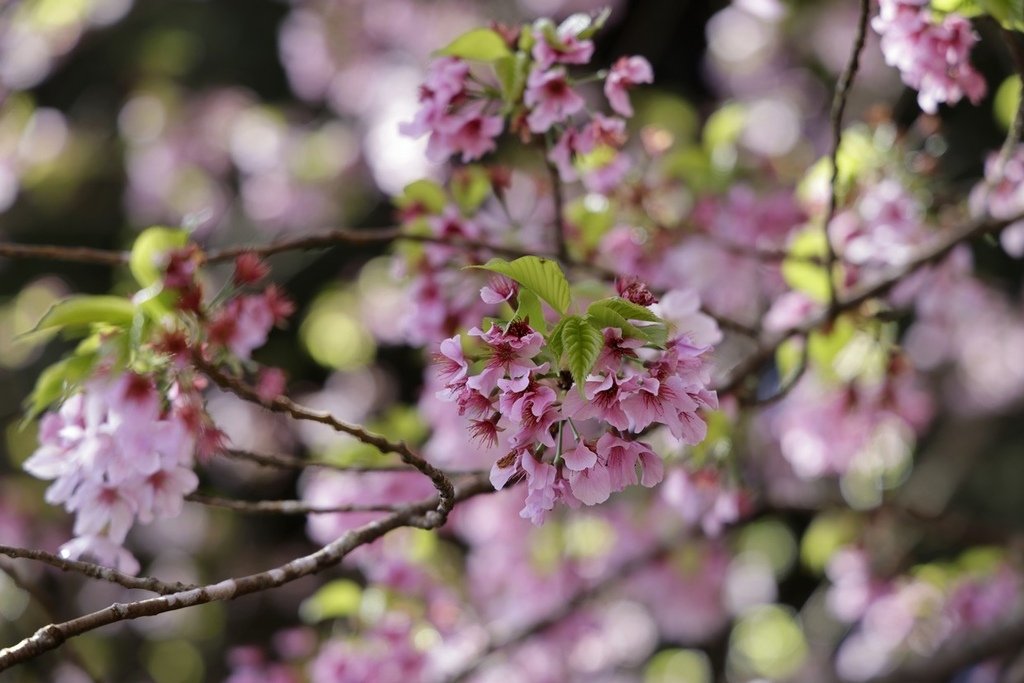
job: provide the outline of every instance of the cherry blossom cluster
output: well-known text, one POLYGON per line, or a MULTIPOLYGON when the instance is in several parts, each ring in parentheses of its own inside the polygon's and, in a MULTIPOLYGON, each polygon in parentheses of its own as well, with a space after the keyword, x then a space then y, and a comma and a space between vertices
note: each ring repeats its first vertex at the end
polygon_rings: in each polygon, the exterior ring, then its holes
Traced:
MULTIPOLYGON (((259 257, 251 253, 244 253, 236 258, 232 279, 213 301, 204 295, 204 284, 198 276, 200 253, 194 245, 170 251, 166 258, 165 272, 162 280, 164 290, 174 294, 174 306, 183 314, 196 319, 209 345, 226 350, 239 359, 249 359, 253 350, 263 345, 274 325, 282 325, 294 311, 294 305, 275 284, 268 285, 260 293, 246 293, 245 288, 256 285, 267 276, 269 269, 259 257)), ((203 340, 193 340, 193 345, 203 340)))
MULTIPOLYGON (((136 278, 155 282, 123 305, 133 310, 132 331, 115 327, 95 332, 68 360, 86 367, 85 377, 71 383, 72 389, 40 421, 38 450, 23 464, 26 471, 37 478, 53 481, 45 496, 48 503, 62 505, 75 516, 74 533, 77 537, 60 548, 65 558, 85 558, 135 575, 140 563, 122 546, 132 525, 179 515, 185 496, 195 490, 199 480, 193 469, 196 457, 205 458, 225 448, 225 437, 205 409, 202 393, 208 383, 192 367, 193 352, 245 364, 254 349, 264 344, 271 329, 292 313, 292 303, 273 285, 256 294, 244 291, 266 277, 269 268, 256 256, 247 252, 236 259, 232 277, 216 297, 206 298, 200 272, 201 254, 195 246, 155 250, 135 264, 136 278)), ((283 391, 283 374, 273 371, 260 373, 260 393, 273 397, 283 391)), ((169 234, 158 228, 136 244, 142 244, 169 234)), ((87 297, 79 304, 92 305, 87 297)))
MULTIPOLYGON (((528 140, 532 135, 544 135, 555 129, 562 131, 550 157, 567 181, 577 179, 571 163, 573 155, 587 155, 604 146, 614 151, 609 158, 594 161, 594 170, 584 176, 589 185, 610 187, 628 164, 615 159, 614 149, 622 144, 624 129, 623 121, 596 114, 583 128, 573 128, 571 118, 585 112, 585 98, 576 90, 577 82, 569 75, 568 67, 587 65, 595 50, 589 37, 601 22, 577 14, 556 27, 546 19, 518 28, 500 27, 485 34, 493 41, 504 41, 511 75, 498 75, 499 83, 481 81, 467 60, 489 61, 471 50, 460 50, 458 40, 447 51, 456 53, 434 61, 420 90, 420 108, 412 121, 401 126, 402 133, 414 137, 429 135, 427 153, 433 161, 442 161, 458 153, 464 162, 477 159, 497 148, 497 139, 506 128, 506 112, 510 131, 528 140)), ((604 76, 604 92, 613 111, 627 118, 633 114, 628 88, 654 80, 650 64, 641 57, 623 57, 604 76)))
MULTIPOLYGON (((660 424, 683 444, 698 444, 706 435, 706 424, 700 411, 718 408, 716 392, 709 390, 708 346, 696 346, 684 330, 667 341, 663 349, 652 348, 642 339, 625 337, 622 329, 608 325, 601 329, 601 349, 581 386, 559 367, 560 354, 551 349, 551 342, 523 319, 515 319, 505 325, 491 323, 486 330, 473 327, 468 336, 478 339, 483 350, 482 358, 471 365, 464 352, 461 334, 442 341, 438 352, 444 388, 440 395, 457 403, 461 414, 469 420, 469 430, 481 441, 492 446, 500 443, 507 453, 492 466, 491 481, 498 490, 514 479, 526 479, 527 497, 520 515, 540 525, 559 501, 571 507, 601 504, 613 493, 638 483, 651 488, 663 479, 663 460, 639 435, 660 424)), ((634 291, 626 291, 636 305, 655 303, 652 295, 640 284, 634 291)), ((490 286, 481 293, 486 300, 499 294, 490 286)), ((514 286, 504 296, 515 296, 514 286)))
POLYGON ((965 96, 973 103, 979 103, 986 91, 986 82, 969 62, 970 52, 978 39, 968 19, 955 13, 949 13, 940 20, 934 19, 928 0, 880 0, 880 12, 871 25, 881 36, 881 46, 887 63, 899 69, 903 82, 918 91, 918 103, 924 111, 935 114, 939 103, 955 104, 965 96))
POLYGON ((73 559, 86 558, 131 574, 137 573, 140 565, 122 545, 134 522, 148 523, 155 519, 178 516, 185 495, 196 489, 199 480, 192 470, 197 439, 192 399, 179 392, 176 400, 167 405, 151 378, 130 372, 114 376, 97 376, 42 419, 39 430, 39 447, 23 466, 34 477, 53 481, 46 494, 47 503, 60 504, 76 515, 74 530, 76 538, 61 547, 61 555, 73 559))

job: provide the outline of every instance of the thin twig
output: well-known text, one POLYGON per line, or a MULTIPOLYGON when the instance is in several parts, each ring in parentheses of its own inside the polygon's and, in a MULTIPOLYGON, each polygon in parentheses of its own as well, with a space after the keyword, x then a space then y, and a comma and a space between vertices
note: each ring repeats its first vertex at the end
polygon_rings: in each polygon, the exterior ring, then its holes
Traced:
MULTIPOLYGON (((237 449, 227 449, 219 454, 231 458, 251 462, 263 466, 281 469, 302 470, 309 468, 329 469, 336 471, 355 474, 409 472, 415 470, 410 466, 405 464, 387 465, 348 465, 308 459, 282 454, 259 453, 237 449)), ((444 469, 443 472, 450 477, 469 476, 480 474, 483 470, 468 470, 444 469)))
POLYGON ((801 348, 797 366, 788 378, 781 378, 779 386, 774 393, 766 397, 757 399, 750 401, 742 401, 743 405, 754 407, 764 407, 778 402, 785 398, 799 382, 808 369, 809 363, 809 354, 810 344, 808 339, 804 336, 801 348))
POLYGON ((2 242, 0 246, 0 256, 12 259, 27 259, 85 263, 112 266, 127 264, 129 257, 129 252, 79 247, 65 247, 53 245, 31 245, 2 242))
POLYGON ((332 506, 316 506, 301 500, 271 500, 249 501, 225 498, 197 493, 187 495, 185 500, 204 505, 232 510, 237 512, 253 514, 270 514, 293 515, 364 512, 393 512, 404 506, 393 504, 351 504, 332 506))
POLYGON ((830 154, 831 172, 828 203, 823 225, 827 250, 826 255, 826 264, 829 286, 830 306, 834 308, 838 301, 838 294, 835 282, 835 268, 837 261, 837 255, 829 231, 829 226, 836 214, 839 175, 838 160, 842 137, 843 120, 851 88, 859 68, 860 58, 866 42, 867 28, 870 11, 870 0, 860 0, 860 12, 855 40, 848 62, 838 82, 832 104, 830 120, 832 135, 832 145, 830 154))
POLYGON ((410 446, 403 441, 394 441, 356 425, 345 422, 327 412, 314 410, 296 403, 284 395, 268 398, 261 396, 257 389, 237 377, 228 374, 206 359, 198 351, 193 353, 193 363, 223 389, 228 390, 242 398, 272 411, 289 415, 295 419, 310 421, 328 425, 337 431, 349 434, 362 442, 375 447, 384 453, 396 453, 403 462, 411 466, 429 478, 439 493, 438 508, 428 515, 437 518, 437 522, 430 521, 428 526, 438 526, 444 522, 453 505, 453 484, 446 474, 414 452, 410 446))
MULTIPOLYGON (((5 557, 0 564, 0 571, 4 572, 18 588, 22 590, 33 599, 47 621, 53 622, 57 620, 55 607, 52 602, 51 598, 38 584, 23 577, 14 566, 10 565, 5 557)), ((84 661, 75 648, 71 648, 66 652, 71 664, 81 671, 86 677, 94 683, 102 683, 102 679, 84 661)))
POLYGON ((568 264, 571 260, 569 252, 567 235, 568 225, 564 215, 564 190, 558 168, 545 156, 545 165, 548 171, 551 182, 555 216, 555 232, 556 250, 559 260, 568 264))
POLYGON ((66 572, 75 572, 91 578, 117 584, 127 588, 144 590, 165 595, 195 588, 191 585, 178 582, 168 583, 152 577, 136 577, 125 574, 108 567, 88 562, 69 560, 45 551, 4 545, 0 545, 0 554, 16 559, 27 559, 43 563, 66 572))
MULTIPOLYGON (((0 650, 0 672, 57 648, 69 639, 112 623, 155 615, 217 601, 225 601, 274 588, 337 565, 354 549, 374 541, 397 528, 422 525, 428 528, 436 528, 444 522, 443 517, 429 514, 444 505, 441 495, 407 507, 349 531, 333 542, 308 555, 300 557, 270 570, 149 599, 126 603, 114 603, 105 608, 62 623, 46 625, 31 636, 10 647, 0 650)), ((458 487, 453 493, 452 503, 494 490, 484 476, 458 487)))
POLYGON ((974 238, 997 232, 1010 224, 1024 219, 1024 215, 1002 220, 986 218, 974 221, 940 235, 930 244, 920 250, 916 256, 881 277, 875 282, 866 284, 843 297, 833 306, 810 318, 800 325, 784 330, 748 356, 734 368, 730 374, 713 389, 723 395, 735 391, 745 379, 757 372, 760 367, 773 358, 779 346, 793 336, 805 335, 830 324, 843 312, 855 309, 865 302, 885 294, 905 277, 922 267, 938 261, 960 244, 974 238))
POLYGON ((334 247, 341 244, 356 245, 384 244, 396 241, 407 241, 443 244, 447 246, 472 250, 481 250, 514 257, 522 256, 528 253, 522 250, 475 240, 471 240, 448 236, 411 234, 400 228, 364 230, 338 229, 279 241, 264 245, 251 245, 233 246, 206 251, 205 260, 210 263, 229 261, 244 253, 253 253, 265 257, 284 252, 323 249, 334 247))

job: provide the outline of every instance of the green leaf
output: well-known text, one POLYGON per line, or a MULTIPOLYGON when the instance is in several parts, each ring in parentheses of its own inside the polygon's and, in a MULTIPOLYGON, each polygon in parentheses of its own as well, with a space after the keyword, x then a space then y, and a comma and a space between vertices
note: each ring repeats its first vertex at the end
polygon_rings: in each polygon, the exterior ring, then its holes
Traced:
POLYGON ((92 353, 77 355, 73 355, 63 359, 47 367, 39 376, 32 391, 25 401, 25 421, 32 420, 54 403, 66 395, 71 387, 85 379, 91 372, 98 358, 97 354, 92 353))
POLYGON ((1010 76, 1004 80, 996 92, 993 104, 995 118, 1004 130, 1009 130, 1014 120, 1022 95, 1021 79, 1017 76, 1010 76))
POLYGON ((638 325, 637 328, 640 332, 641 336, 650 344, 659 348, 664 348, 668 339, 668 329, 666 325, 662 324, 650 324, 646 325, 638 325))
POLYGON ((359 611, 362 599, 362 589, 356 582, 345 579, 339 579, 330 582, 321 587, 315 594, 301 603, 299 610, 301 618, 308 623, 316 623, 321 621, 354 615, 359 611))
POLYGON ((595 303, 588 308, 587 317, 593 324, 600 328, 607 328, 605 327, 617 328, 621 331, 624 337, 642 338, 642 335, 637 327, 626 320, 621 314, 609 307, 595 303))
POLYGON ((452 195, 464 215, 473 215, 490 194, 492 187, 489 175, 484 167, 477 165, 472 165, 457 169, 453 175, 451 185, 452 195))
POLYGON ((748 112, 744 105, 736 103, 727 103, 721 107, 710 116, 705 124, 703 132, 703 143, 706 149, 713 150, 719 147, 734 145, 743 131, 747 124, 748 112))
POLYGON ((528 55, 522 52, 518 52, 514 55, 503 57, 495 61, 494 66, 506 107, 509 111, 514 103, 518 102, 524 91, 530 61, 528 55))
POLYGON ((559 363, 564 352, 563 335, 567 318, 563 318, 557 323, 548 336, 548 346, 552 353, 556 362, 559 363))
POLYGON ((1024 27, 1024 0, 977 0, 984 10, 1002 24, 1005 29, 1012 30, 1018 30, 1024 27))
POLYGON ((849 316, 839 316, 828 329, 811 333, 808 339, 809 348, 808 350, 809 358, 821 374, 831 377, 837 377, 835 365, 837 357, 854 338, 857 333, 857 328, 849 316))
POLYGON ((590 308, 601 307, 607 308, 614 311, 627 320, 635 320, 654 323, 664 323, 661 319, 649 309, 622 298, 618 297, 611 297, 594 302, 590 308))
POLYGON ((578 32, 577 37, 582 40, 592 38, 597 32, 603 28, 611 14, 611 8, 606 7, 598 13, 599 14, 587 16, 588 21, 588 25, 578 32))
POLYGON ((185 230, 165 227, 151 227, 142 232, 135 241, 132 248, 129 261, 130 270, 137 281, 143 288, 148 287, 160 281, 164 273, 166 254, 170 251, 183 247, 188 242, 188 234, 185 230))
POLYGON ((515 313, 515 318, 523 320, 527 320, 532 328, 543 334, 547 334, 547 323, 544 317, 540 299, 531 291, 522 288, 517 295, 518 303, 518 307, 515 313))
POLYGON ((122 297, 103 295, 94 296, 72 296, 51 307, 37 324, 33 331, 69 328, 82 328, 93 324, 102 323, 125 328, 131 325, 135 312, 135 308, 130 300, 122 297))
POLYGON ((569 285, 560 267, 551 260, 534 256, 523 256, 510 262, 496 258, 481 266, 472 266, 502 274, 512 279, 544 300, 556 311, 565 314, 571 302, 571 297, 569 285))
POLYGON ((936 12, 943 14, 954 12, 969 18, 981 15, 987 13, 979 0, 931 0, 931 9, 936 12))
POLYGON ((591 195, 573 200, 568 204, 566 212, 568 220, 579 229, 582 239, 582 246, 586 249, 596 248, 604 236, 614 226, 617 217, 611 202, 602 195, 591 195))
POLYGON ((663 347, 667 341, 668 331, 666 325, 651 312, 647 309, 626 300, 613 298, 599 301, 592 304, 588 309, 588 318, 599 327, 614 327, 620 329, 624 337, 629 337, 642 339, 656 346, 663 347), (635 325, 628 320, 626 316, 633 320, 643 320, 650 324, 641 324, 635 325))
POLYGON ((788 252, 793 258, 788 258, 783 261, 781 271, 785 282, 793 289, 804 293, 816 301, 824 303, 828 301, 830 294, 829 276, 826 267, 807 261, 809 257, 824 258, 827 252, 827 244, 824 232, 820 227, 812 225, 799 232, 790 244, 788 252))
POLYGON ((456 57, 468 60, 487 62, 492 62, 511 55, 512 53, 505 41, 498 33, 490 29, 478 28, 463 34, 437 53, 439 55, 456 57))
POLYGON ((418 207, 431 214, 441 214, 448 201, 447 197, 442 187, 437 183, 427 179, 421 179, 406 185, 401 195, 395 198, 394 202, 400 209, 407 209, 413 207, 418 207))
POLYGON ((578 316, 570 316, 565 319, 561 337, 569 368, 575 383, 582 394, 585 380, 596 362, 600 353, 604 340, 602 332, 587 320, 578 316))

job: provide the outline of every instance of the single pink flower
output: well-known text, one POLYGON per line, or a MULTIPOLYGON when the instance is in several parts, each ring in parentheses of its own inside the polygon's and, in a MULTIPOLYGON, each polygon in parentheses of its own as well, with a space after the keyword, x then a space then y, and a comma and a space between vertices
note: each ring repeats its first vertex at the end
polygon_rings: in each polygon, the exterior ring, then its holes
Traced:
POLYGON ((604 91, 613 110, 622 116, 631 117, 634 112, 628 94, 628 89, 638 84, 653 82, 653 70, 650 64, 644 57, 638 56, 623 57, 616 61, 605 80, 604 91))
POLYGON ((563 121, 584 108, 585 103, 582 97, 571 88, 564 69, 557 67, 546 71, 536 67, 529 75, 523 101, 531 110, 526 120, 531 131, 535 133, 543 133, 550 129, 552 125, 563 121))

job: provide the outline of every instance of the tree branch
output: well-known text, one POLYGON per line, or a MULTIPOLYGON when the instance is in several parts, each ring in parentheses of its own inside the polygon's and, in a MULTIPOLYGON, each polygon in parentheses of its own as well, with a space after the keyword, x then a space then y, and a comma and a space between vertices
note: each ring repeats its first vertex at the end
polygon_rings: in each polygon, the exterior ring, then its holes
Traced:
POLYGON ((404 463, 411 466, 429 478, 439 493, 438 507, 426 515, 437 520, 428 522, 431 527, 443 524, 454 503, 454 490, 452 482, 443 471, 432 465, 416 453, 403 441, 392 441, 382 435, 371 432, 360 426, 341 421, 328 412, 314 410, 301 405, 282 395, 271 398, 263 398, 256 389, 239 378, 227 374, 205 359, 198 351, 193 353, 193 363, 223 389, 227 390, 246 400, 257 404, 269 410, 289 415, 295 419, 311 421, 327 425, 340 432, 347 433, 362 442, 375 447, 384 452, 396 453, 404 463))
POLYGON ((186 496, 186 500, 203 505, 231 510, 243 513, 256 514, 270 514, 293 515, 362 512, 394 512, 404 506, 394 504, 354 504, 331 506, 316 506, 301 500, 267 500, 253 501, 239 500, 207 495, 199 493, 193 493, 186 496))
MULTIPOLYGON (((271 589, 316 573, 339 563, 355 548, 372 542, 398 528, 406 526, 439 527, 445 522, 442 516, 428 514, 443 506, 443 497, 439 495, 423 502, 407 506, 385 517, 354 529, 315 552, 266 571, 153 598, 129 603, 114 603, 105 608, 63 623, 47 625, 28 638, 0 651, 0 672, 57 648, 69 639, 112 623, 164 613, 217 601, 227 601, 246 595, 271 589)), ((482 476, 461 486, 452 496, 452 504, 494 489, 487 479, 482 476)))
POLYGON ((24 259, 74 262, 113 266, 127 264, 130 253, 122 251, 106 250, 83 247, 65 247, 53 245, 31 245, 0 242, 0 256, 12 259, 24 259))
MULTIPOLYGON (((341 472, 360 474, 367 473, 390 473, 415 471, 412 467, 404 464, 398 465, 347 465, 308 459, 282 454, 257 453, 238 449, 228 449, 218 454, 231 458, 251 462, 263 466, 281 469, 303 470, 307 468, 328 469, 341 472)), ((443 472, 450 477, 469 476, 480 474, 482 470, 464 470, 444 469, 443 472)))
POLYGON ((91 578, 117 584, 127 588, 144 590, 165 595, 192 589, 196 586, 179 582, 169 583, 150 577, 134 577, 104 566, 88 562, 69 560, 45 551, 0 545, 0 553, 14 559, 27 559, 43 563, 66 572, 75 572, 91 578))
POLYGON ((950 230, 920 250, 918 254, 899 267, 891 270, 874 282, 864 285, 838 300, 835 305, 810 318, 800 325, 793 327, 778 334, 738 364, 727 377, 713 389, 723 394, 735 391, 745 379, 773 358, 779 346, 793 336, 806 335, 830 324, 843 312, 854 309, 869 300, 883 295, 903 279, 920 268, 940 260, 960 244, 971 239, 996 232, 1017 221, 1024 220, 1024 216, 1016 216, 1010 219, 998 220, 987 218, 974 221, 956 229, 950 230))
POLYGON ((870 10, 870 0, 860 0, 860 11, 854 44, 847 64, 838 81, 832 104, 830 119, 832 136, 832 143, 830 155, 831 171, 828 202, 823 227, 827 247, 826 258, 826 267, 828 275, 830 306, 834 308, 838 302, 838 294, 835 282, 835 268, 837 261, 837 255, 829 231, 829 226, 835 216, 837 208, 837 196, 839 172, 838 159, 842 138, 842 125, 850 91, 859 68, 860 58, 866 42, 867 27, 870 10))

